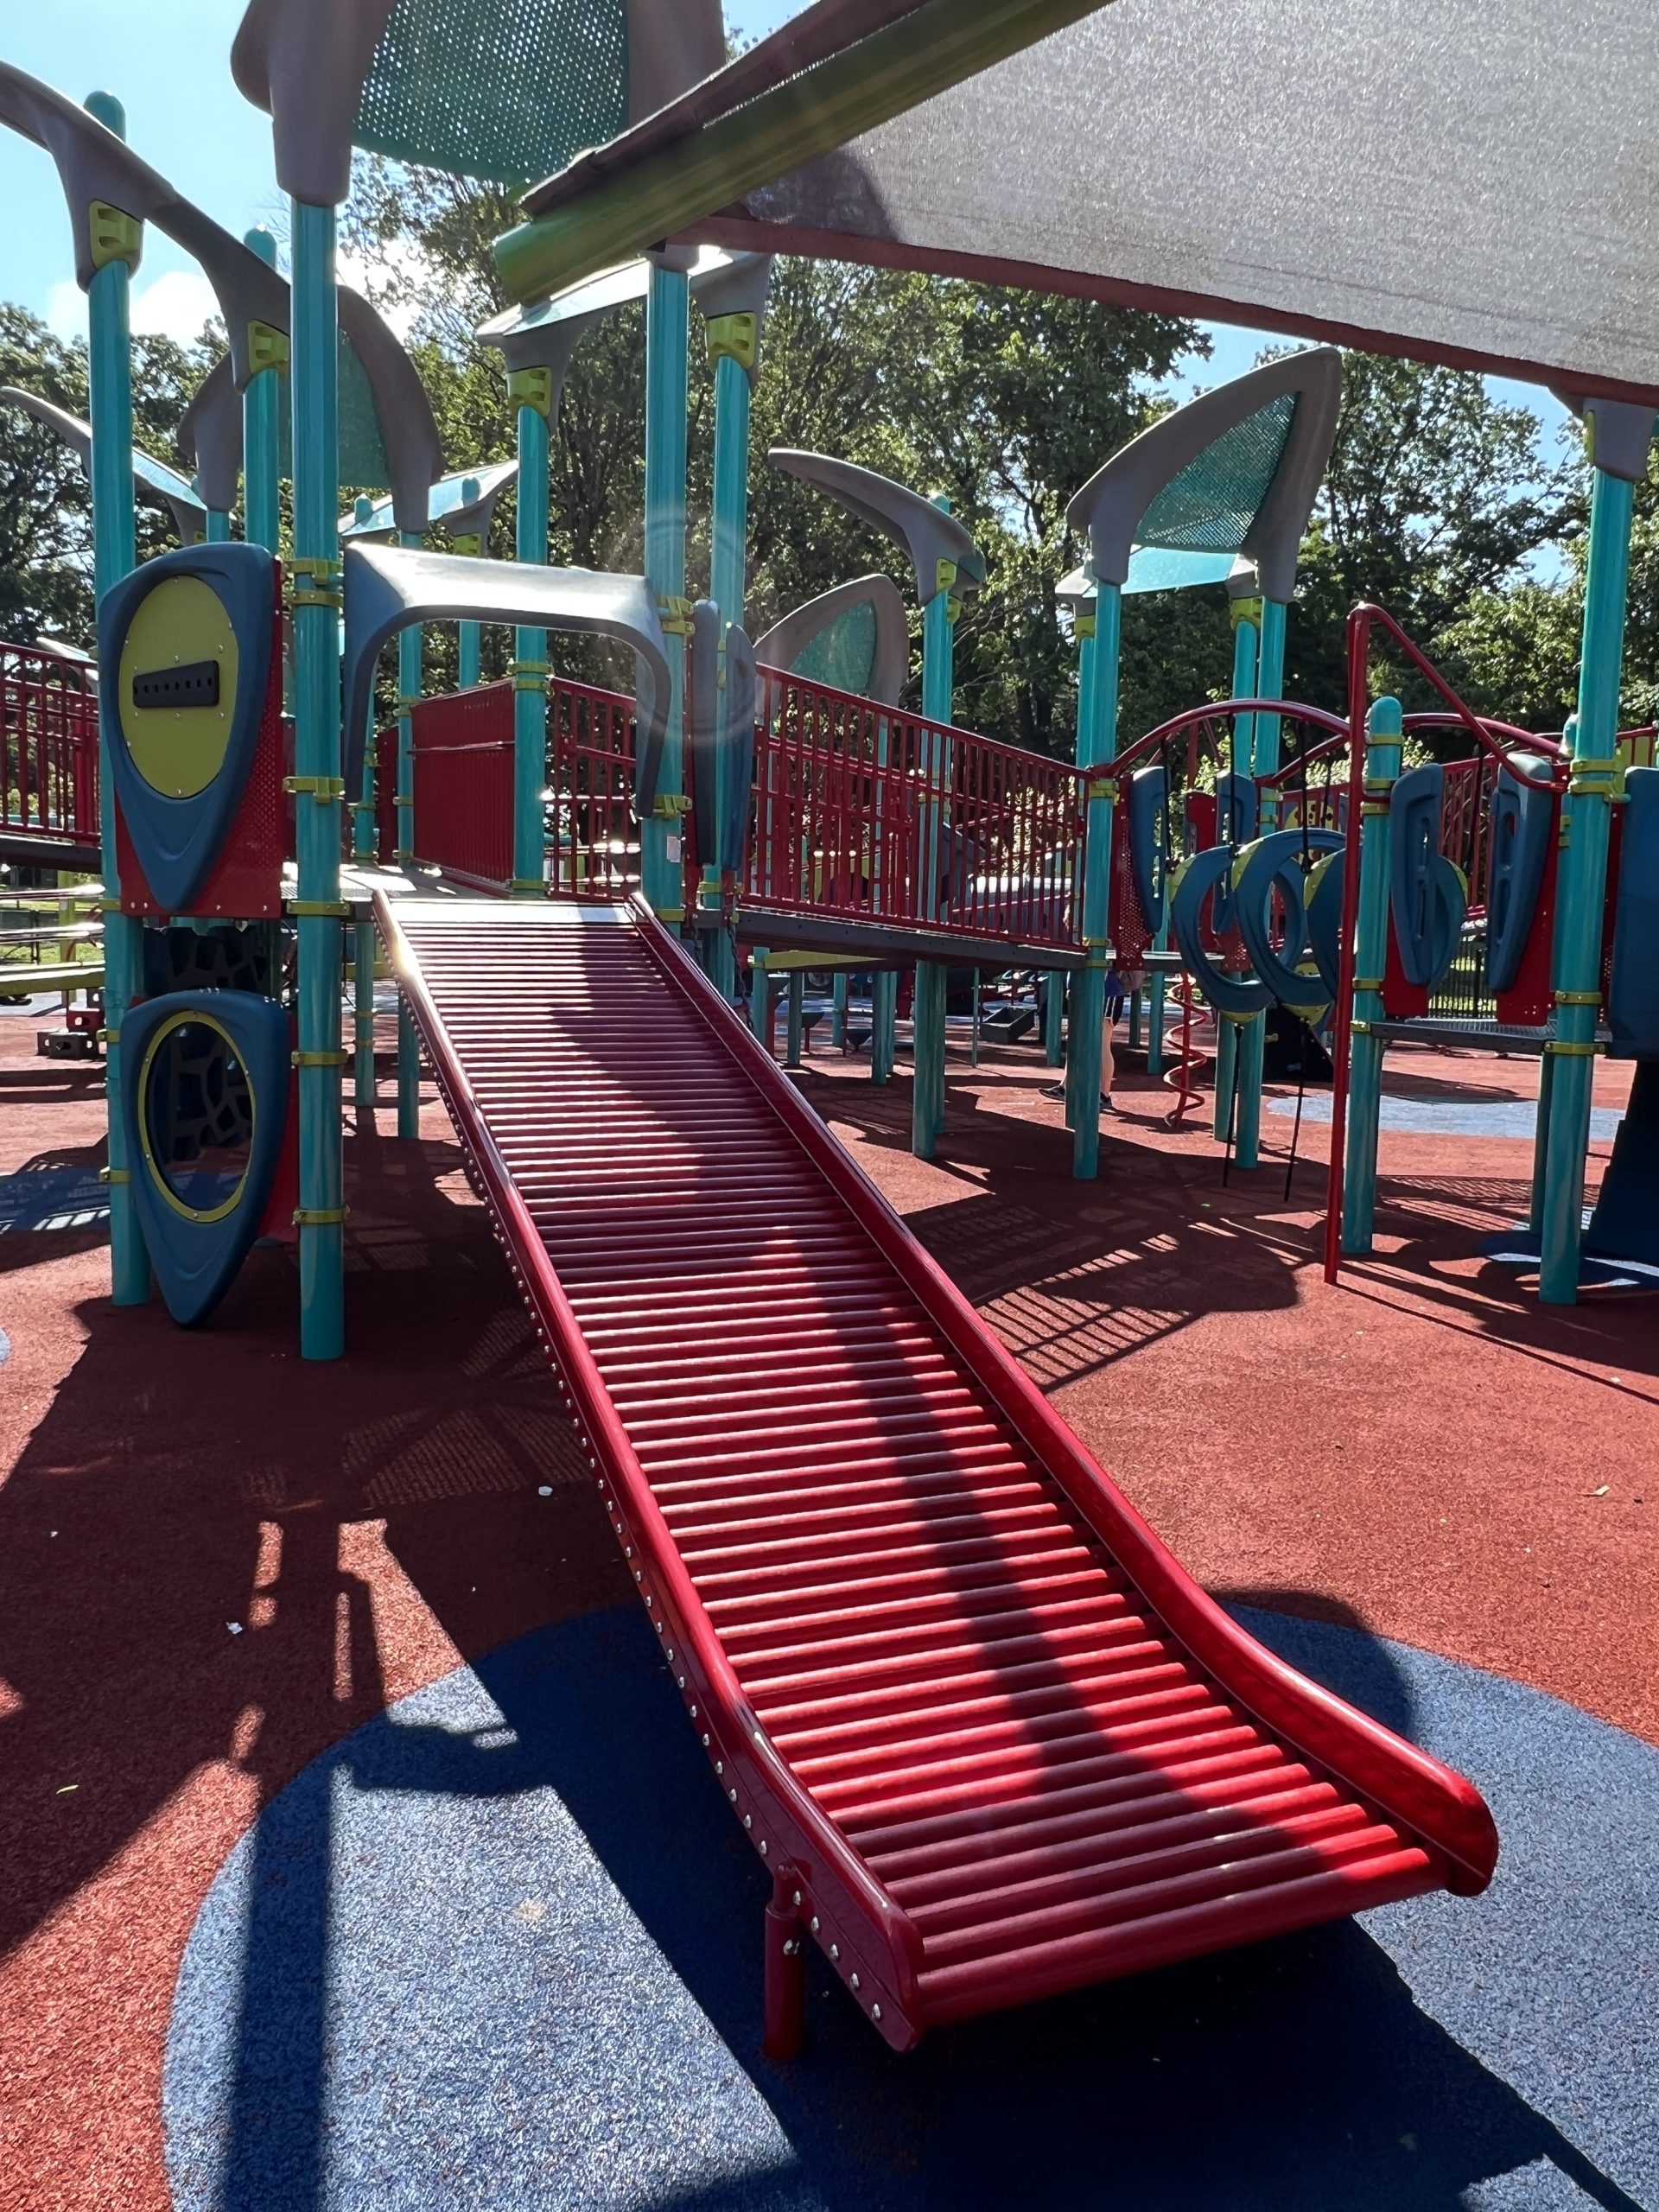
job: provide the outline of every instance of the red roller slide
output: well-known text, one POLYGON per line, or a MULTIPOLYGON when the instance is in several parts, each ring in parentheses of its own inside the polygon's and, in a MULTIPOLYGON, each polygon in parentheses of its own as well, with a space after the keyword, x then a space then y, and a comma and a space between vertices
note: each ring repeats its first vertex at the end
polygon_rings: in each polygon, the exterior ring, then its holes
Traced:
POLYGON ((798 2039, 804 1939, 815 1940, 882 2036, 902 2050, 933 2025, 1444 1887, 1471 1895, 1491 1878, 1497 1838, 1473 1786, 1288 1669, 1241 1630, 1183 1572, 672 938, 640 908, 478 900, 382 903, 379 918, 462 1144, 587 1445, 606 1507, 713 1770, 774 1878, 766 1945, 767 2047, 785 2054, 798 2039))

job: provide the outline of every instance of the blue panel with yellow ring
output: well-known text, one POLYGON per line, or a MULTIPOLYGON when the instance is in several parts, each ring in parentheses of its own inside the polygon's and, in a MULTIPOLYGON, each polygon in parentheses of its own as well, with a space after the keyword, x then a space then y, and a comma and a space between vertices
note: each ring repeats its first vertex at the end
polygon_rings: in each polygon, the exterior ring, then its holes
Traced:
POLYGON ((283 1151, 289 1105, 290 1020, 279 1002, 236 990, 194 990, 150 1000, 130 1009, 122 1024, 122 1052, 132 1077, 122 1093, 134 1198, 162 1296, 175 1322, 190 1326, 205 1319, 224 1294, 259 1234, 283 1151))
POLYGON ((137 861, 162 912, 188 914, 222 853, 235 819, 260 735, 271 664, 276 572, 271 554, 258 545, 229 543, 188 547, 147 560, 105 593, 99 609, 100 690, 109 712, 110 750, 118 801, 137 861))

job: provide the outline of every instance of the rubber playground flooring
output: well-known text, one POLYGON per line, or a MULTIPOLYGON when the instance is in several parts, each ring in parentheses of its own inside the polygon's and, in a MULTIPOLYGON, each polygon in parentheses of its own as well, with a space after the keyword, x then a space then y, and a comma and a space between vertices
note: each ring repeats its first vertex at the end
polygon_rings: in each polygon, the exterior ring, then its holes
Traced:
MULTIPOLYGON (((1306 1116, 1287 1202, 1288 1116, 1264 1116, 1264 1166, 1228 1178, 1206 1133, 1165 1128, 1166 1096, 1124 1057, 1097 1185, 1078 1186, 1035 1053, 952 1061, 947 1142, 933 1165, 908 1156, 909 1092, 819 1048, 800 1079, 825 1115, 1185 1561, 1294 1662, 1471 1773, 1495 1804, 1505 1855, 1486 1898, 1436 1899, 941 2034, 899 2060, 815 1977, 807 2055, 787 2068, 759 2058, 760 1868, 714 1790, 588 1489, 584 1466, 436 1104, 416 1147, 395 1141, 389 1104, 349 1141, 351 1356, 327 1370, 298 1362, 291 1256, 261 1251, 207 1330, 107 1306, 97 1073, 35 1058, 29 1021, 0 1021, 0 2198, 10 2208, 566 2207, 769 2208, 1100 2206, 1131 2212, 1554 2212, 1659 2204, 1659 1617, 1653 1569, 1659 1304, 1622 1294, 1548 1314, 1473 1247, 1523 1207, 1530 1147, 1508 1133, 1536 1079, 1532 1063, 1391 1055, 1389 1094, 1417 1109, 1384 1127, 1379 1256, 1327 1290, 1317 1263, 1325 1126, 1306 1116)), ((1597 1107, 1617 1111, 1624 1078, 1601 1067, 1597 1107)))

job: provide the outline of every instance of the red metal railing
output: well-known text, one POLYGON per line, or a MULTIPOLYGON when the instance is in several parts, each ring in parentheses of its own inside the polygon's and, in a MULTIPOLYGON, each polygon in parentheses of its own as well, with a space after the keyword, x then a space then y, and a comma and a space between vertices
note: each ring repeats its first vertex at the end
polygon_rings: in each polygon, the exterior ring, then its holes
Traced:
POLYGON ((48 649, 0 643, 0 817, 7 831, 96 846, 99 842, 98 705, 92 671, 86 664, 48 649))
POLYGON ((512 874, 513 695, 511 683, 499 683, 420 702, 412 710, 413 851, 419 861, 490 883, 507 884, 512 874))
POLYGON ((640 837, 632 809, 636 735, 635 702, 624 695, 556 678, 550 689, 548 732, 550 804, 549 847, 552 884, 560 891, 607 899, 626 898, 641 880, 640 837))
POLYGON ((742 900, 746 910, 836 917, 868 924, 1068 949, 1076 944, 1075 906, 1083 842, 1086 779, 1073 767, 771 669, 760 670, 753 833, 742 900))

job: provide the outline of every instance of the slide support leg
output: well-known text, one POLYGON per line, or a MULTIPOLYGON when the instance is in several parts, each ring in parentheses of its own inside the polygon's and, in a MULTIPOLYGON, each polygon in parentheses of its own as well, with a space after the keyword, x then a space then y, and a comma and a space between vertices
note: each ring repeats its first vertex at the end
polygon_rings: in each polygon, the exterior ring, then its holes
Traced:
POLYGON ((804 1936, 799 1916, 799 1891, 793 1887, 792 1876, 781 1872, 775 1876, 772 1897, 766 1910, 764 1983, 764 2053, 770 2059, 786 2062, 799 2056, 804 2043, 805 1980, 804 1936))

